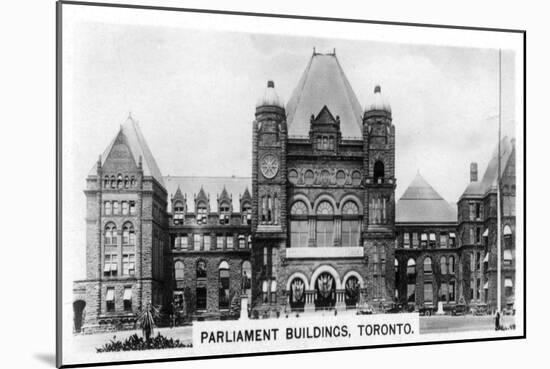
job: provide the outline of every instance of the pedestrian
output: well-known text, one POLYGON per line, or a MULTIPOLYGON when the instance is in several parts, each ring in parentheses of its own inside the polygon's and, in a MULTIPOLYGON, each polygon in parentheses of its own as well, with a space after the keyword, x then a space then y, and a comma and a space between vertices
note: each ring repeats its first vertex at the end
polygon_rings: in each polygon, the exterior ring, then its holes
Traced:
POLYGON ((495 330, 499 330, 500 328, 500 321, 501 315, 500 317, 500 313, 497 309, 495 316, 495 330))

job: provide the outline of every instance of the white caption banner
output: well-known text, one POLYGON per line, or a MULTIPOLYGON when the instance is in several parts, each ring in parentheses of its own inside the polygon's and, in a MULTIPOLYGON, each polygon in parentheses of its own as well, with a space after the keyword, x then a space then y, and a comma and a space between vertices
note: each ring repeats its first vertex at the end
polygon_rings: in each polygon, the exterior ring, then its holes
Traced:
POLYGON ((311 349, 403 343, 417 341, 419 333, 419 315, 414 313, 405 314, 367 315, 317 315, 271 319, 193 322, 193 345, 194 351, 200 354, 224 354, 311 349))

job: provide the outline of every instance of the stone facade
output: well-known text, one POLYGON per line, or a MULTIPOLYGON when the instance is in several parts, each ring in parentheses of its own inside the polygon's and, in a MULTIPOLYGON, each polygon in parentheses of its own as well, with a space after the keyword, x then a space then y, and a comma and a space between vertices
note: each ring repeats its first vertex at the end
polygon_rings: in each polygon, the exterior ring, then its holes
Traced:
MULTIPOLYGON (((437 306, 440 301, 446 311, 463 300, 468 305, 496 304, 496 188, 491 174, 496 170, 492 161, 482 181, 477 179, 477 165, 472 165, 472 181, 454 209, 420 178, 413 180, 412 196, 404 195, 396 205, 395 129, 390 106, 384 100, 377 85, 371 102, 362 110, 334 54, 314 54, 287 106, 282 105, 271 82, 257 105, 252 130, 252 178, 163 177, 137 125, 130 117, 86 178, 86 279, 74 283, 75 331, 91 332, 133 327, 140 310, 149 304, 161 307, 163 314, 177 320, 177 324, 194 319, 221 319, 235 317, 233 306, 247 296, 251 316, 275 316, 293 311, 358 308, 367 304, 380 312, 397 302, 414 309, 437 306), (327 88, 322 91, 308 84, 322 78, 327 88)), ((504 232, 502 254, 502 305, 513 308, 515 286, 515 149, 513 141, 505 149, 501 183, 504 232)))

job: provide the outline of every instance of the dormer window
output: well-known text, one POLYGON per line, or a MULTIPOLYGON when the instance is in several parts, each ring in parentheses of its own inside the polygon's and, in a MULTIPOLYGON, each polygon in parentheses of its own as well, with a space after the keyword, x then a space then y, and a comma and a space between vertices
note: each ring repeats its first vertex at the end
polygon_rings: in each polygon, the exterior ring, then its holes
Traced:
POLYGON ((222 224, 229 224, 230 216, 231 215, 230 211, 230 207, 228 203, 225 202, 220 205, 219 213, 220 215, 219 220, 221 225, 222 224))
POLYGON ((333 151, 335 148, 335 140, 334 136, 322 135, 324 136, 318 136, 316 142, 316 149, 320 151, 333 151))
POLYGON ((242 209, 242 224, 243 224, 247 225, 251 223, 251 219, 252 209, 250 203, 244 203, 242 209))
POLYGON ((184 222, 184 207, 183 202, 177 200, 174 204, 174 217, 173 215, 174 224, 183 224, 184 222))
POLYGON ((205 203, 203 202, 199 202, 197 206, 197 223, 200 224, 206 224, 207 222, 207 208, 205 203))

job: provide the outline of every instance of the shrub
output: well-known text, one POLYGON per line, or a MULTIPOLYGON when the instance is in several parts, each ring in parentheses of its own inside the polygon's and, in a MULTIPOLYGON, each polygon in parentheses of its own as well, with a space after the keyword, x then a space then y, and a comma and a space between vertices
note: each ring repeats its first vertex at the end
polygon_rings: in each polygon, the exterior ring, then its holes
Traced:
POLYGON ((184 344, 178 339, 167 338, 158 333, 156 334, 158 335, 148 341, 147 342, 144 338, 134 334, 122 341, 120 340, 116 340, 116 335, 107 343, 96 349, 97 353, 119 351, 129 351, 153 349, 176 348, 192 347, 192 344, 184 344))

